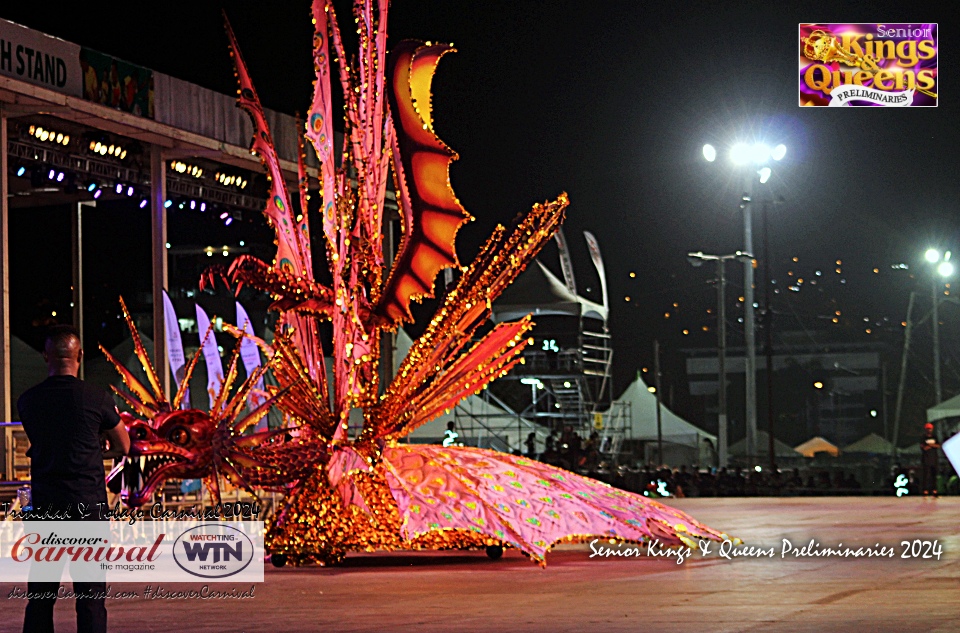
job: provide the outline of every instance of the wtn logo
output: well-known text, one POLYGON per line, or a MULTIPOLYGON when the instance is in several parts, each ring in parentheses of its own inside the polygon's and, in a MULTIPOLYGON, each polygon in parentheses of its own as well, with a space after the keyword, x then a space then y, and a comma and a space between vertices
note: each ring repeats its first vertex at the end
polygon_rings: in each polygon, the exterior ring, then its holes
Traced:
MULTIPOLYGON (((184 571, 194 576, 210 579, 224 579, 243 572, 257 557, 257 552, 263 549, 262 540, 254 541, 246 531, 237 527, 221 523, 203 524, 184 531, 173 543, 173 558, 177 565, 184 571)), ((251 525, 249 529, 252 534, 257 528, 251 525)))
POLYGON ((181 540, 188 562, 194 562, 199 558, 200 561, 207 562, 209 553, 212 551, 213 555, 212 563, 218 563, 222 560, 227 563, 232 558, 238 561, 243 561, 243 553, 242 542, 237 542, 234 547, 226 543, 193 543, 181 540))

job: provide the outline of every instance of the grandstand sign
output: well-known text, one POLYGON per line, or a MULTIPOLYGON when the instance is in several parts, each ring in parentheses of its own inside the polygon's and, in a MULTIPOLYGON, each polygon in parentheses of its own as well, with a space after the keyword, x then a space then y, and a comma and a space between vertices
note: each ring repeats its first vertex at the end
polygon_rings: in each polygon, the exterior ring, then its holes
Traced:
POLYGON ((6 76, 66 94, 82 97, 82 75, 80 61, 80 47, 76 45, 0 18, 0 75, 6 76))

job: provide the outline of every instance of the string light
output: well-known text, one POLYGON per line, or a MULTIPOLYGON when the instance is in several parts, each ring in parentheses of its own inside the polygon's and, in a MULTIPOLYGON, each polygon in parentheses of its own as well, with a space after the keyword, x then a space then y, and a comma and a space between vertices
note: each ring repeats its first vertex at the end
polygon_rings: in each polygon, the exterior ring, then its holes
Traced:
POLYGON ((200 178, 203 174, 203 169, 196 165, 190 165, 179 160, 175 160, 170 162, 169 168, 177 173, 189 175, 195 178, 200 178))
POLYGON ((115 158, 121 159, 125 159, 127 155, 127 149, 118 144, 93 140, 89 143, 88 148, 92 153, 104 156, 108 155, 115 158))
POLYGON ((43 142, 48 142, 64 146, 68 145, 70 141, 70 135, 65 133, 52 130, 39 126, 31 125, 28 129, 28 134, 43 142))

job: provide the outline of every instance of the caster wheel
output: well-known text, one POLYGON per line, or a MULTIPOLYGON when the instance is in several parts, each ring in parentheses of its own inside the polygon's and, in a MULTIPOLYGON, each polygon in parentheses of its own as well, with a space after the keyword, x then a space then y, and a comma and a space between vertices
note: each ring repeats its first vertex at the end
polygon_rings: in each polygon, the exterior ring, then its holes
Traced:
POLYGON ((280 568, 285 566, 287 562, 287 556, 284 554, 272 554, 270 557, 270 561, 274 567, 280 568))
POLYGON ((502 546, 496 545, 490 545, 486 547, 486 553, 488 557, 492 560, 499 560, 503 556, 504 550, 502 546))

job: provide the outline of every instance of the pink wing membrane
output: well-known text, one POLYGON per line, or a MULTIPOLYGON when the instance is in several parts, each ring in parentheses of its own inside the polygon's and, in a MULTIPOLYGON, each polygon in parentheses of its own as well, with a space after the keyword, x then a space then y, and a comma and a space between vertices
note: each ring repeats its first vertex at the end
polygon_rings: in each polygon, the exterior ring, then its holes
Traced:
POLYGON ((410 540, 430 530, 457 529, 479 532, 518 548, 542 563, 549 548, 557 542, 566 539, 615 538, 638 543, 658 538, 664 546, 685 545, 694 546, 697 539, 723 540, 726 536, 699 523, 684 513, 639 495, 616 489, 597 481, 535 461, 494 451, 463 447, 442 447, 434 445, 398 445, 385 449, 383 456, 388 482, 401 512, 403 536, 410 540))

